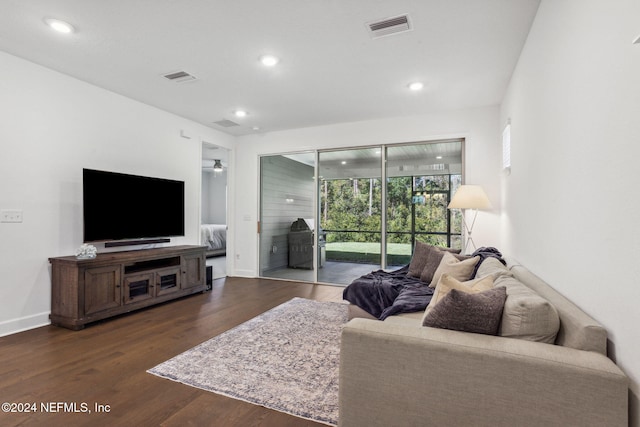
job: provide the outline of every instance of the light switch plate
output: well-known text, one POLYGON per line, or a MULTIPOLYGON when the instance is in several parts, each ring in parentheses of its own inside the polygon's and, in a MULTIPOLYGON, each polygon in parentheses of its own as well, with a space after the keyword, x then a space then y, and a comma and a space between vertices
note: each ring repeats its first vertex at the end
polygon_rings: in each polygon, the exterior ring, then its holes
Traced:
POLYGON ((0 210, 0 222, 5 223, 21 223, 23 220, 23 214, 22 210, 8 209, 0 210))

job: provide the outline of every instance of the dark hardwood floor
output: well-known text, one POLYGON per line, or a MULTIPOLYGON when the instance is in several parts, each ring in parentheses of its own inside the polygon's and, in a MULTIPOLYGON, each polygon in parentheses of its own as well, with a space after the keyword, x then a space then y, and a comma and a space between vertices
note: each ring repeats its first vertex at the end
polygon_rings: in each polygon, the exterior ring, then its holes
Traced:
POLYGON ((0 402, 14 403, 18 406, 35 404, 36 413, 12 413, 0 412, 0 426, 273 426, 323 426, 313 422, 198 389, 149 374, 146 370, 263 312, 295 297, 300 297, 324 301, 342 301, 342 287, 258 279, 228 278, 214 281, 212 291, 191 296, 91 325, 80 331, 72 331, 52 325, 0 338, 0 402), (59 412, 42 413, 43 404, 59 412), (96 405, 103 405, 104 412, 96 412, 96 405), (75 402, 77 412, 70 412, 75 402))

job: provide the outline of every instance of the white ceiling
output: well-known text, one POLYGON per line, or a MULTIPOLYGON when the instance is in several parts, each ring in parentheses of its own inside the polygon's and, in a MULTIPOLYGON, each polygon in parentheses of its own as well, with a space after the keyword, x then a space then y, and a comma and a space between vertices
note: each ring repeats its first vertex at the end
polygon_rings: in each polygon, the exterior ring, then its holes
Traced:
POLYGON ((539 0, 234 0, 0 0, 0 49, 7 52, 134 99, 234 135, 245 134, 499 104, 537 10, 539 0), (365 23, 408 13, 413 29, 405 33, 373 39, 365 23), (71 35, 56 34, 42 22, 45 17, 63 19, 78 29, 71 35), (188 83, 169 82, 161 75, 183 69, 199 79, 188 83), (264 68, 257 59, 266 52, 282 58, 275 68, 264 68), (406 89, 408 82, 423 81, 426 88, 417 94, 406 89), (226 118, 241 125, 225 129, 212 123, 226 118), (240 107, 250 112, 246 118, 235 118, 232 112, 240 107))

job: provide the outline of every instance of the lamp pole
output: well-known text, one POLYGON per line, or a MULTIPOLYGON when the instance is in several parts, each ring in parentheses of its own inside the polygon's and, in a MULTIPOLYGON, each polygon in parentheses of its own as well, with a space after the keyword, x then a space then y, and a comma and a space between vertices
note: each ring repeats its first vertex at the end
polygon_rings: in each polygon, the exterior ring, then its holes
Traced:
POLYGON ((474 241, 473 240, 472 233, 479 209, 490 209, 491 205, 483 189, 477 185, 461 185, 457 190, 448 206, 449 209, 462 209, 462 218, 464 226, 464 235, 466 235, 464 247, 464 253, 466 253, 470 242, 475 251, 477 249, 474 241), (473 217, 470 227, 468 224, 466 218, 466 211, 470 209, 473 211, 473 217))
POLYGON ((462 216, 465 232, 466 237, 465 240, 464 252, 465 254, 470 243, 472 245, 474 252, 477 248, 474 241, 472 235, 473 228, 475 223, 478 211, 477 209, 464 209, 462 216), (467 224, 466 217, 466 211, 468 210, 472 211, 473 215, 473 219, 470 226, 467 224))

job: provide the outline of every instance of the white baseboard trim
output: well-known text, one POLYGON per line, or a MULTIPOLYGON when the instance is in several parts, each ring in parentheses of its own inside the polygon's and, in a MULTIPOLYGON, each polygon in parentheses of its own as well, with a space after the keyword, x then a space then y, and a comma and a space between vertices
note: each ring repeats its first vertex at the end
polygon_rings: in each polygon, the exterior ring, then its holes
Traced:
POLYGON ((1 337, 36 328, 48 325, 51 323, 49 317, 49 311, 32 315, 0 322, 0 337, 1 337))
POLYGON ((236 269, 230 277, 238 277, 251 278, 255 278, 257 277, 254 270, 248 270, 236 269))

